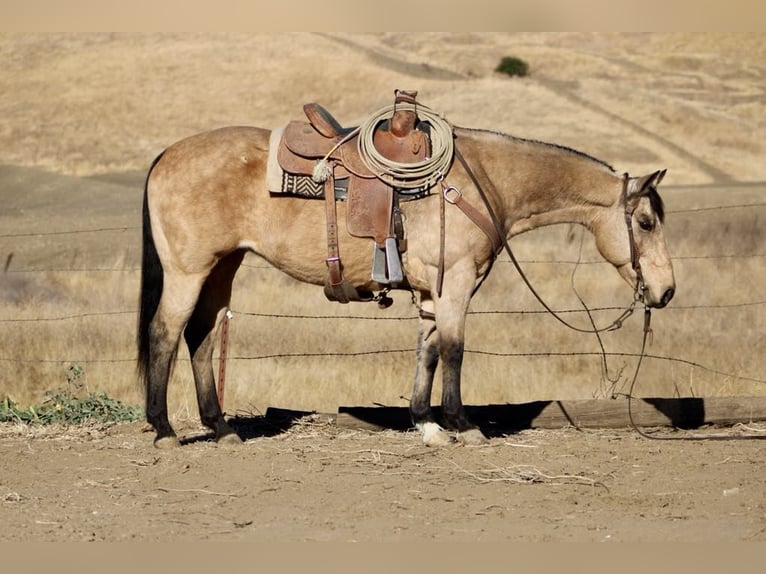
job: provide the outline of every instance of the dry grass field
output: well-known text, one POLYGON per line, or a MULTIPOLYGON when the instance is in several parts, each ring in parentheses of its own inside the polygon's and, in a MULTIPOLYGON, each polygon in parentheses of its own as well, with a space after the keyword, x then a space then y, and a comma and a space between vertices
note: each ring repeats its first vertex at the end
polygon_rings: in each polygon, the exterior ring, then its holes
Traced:
MULTIPOLYGON (((171 143, 193 133, 230 124, 277 126, 300 117, 303 102, 319 101, 351 125, 390 102, 395 88, 418 89, 420 99, 457 125, 495 130, 574 147, 633 174, 668 168, 661 190, 667 209, 666 233, 679 287, 670 307, 653 313, 653 336, 635 394, 656 397, 766 396, 766 299, 764 295, 766 199, 766 39, 760 34, 470 33, 286 34, 148 34, 0 35, 0 393, 23 405, 38 403, 47 389, 65 388, 70 365, 85 369, 79 382, 131 404, 142 402, 135 371, 135 334, 140 258, 140 214, 143 178, 153 158, 171 143), (492 71, 503 56, 519 56, 531 65, 526 78, 508 78, 492 71)), ((426 449, 412 433, 347 431, 316 417, 300 419, 288 428, 245 416, 239 430, 247 442, 238 452, 219 449, 199 433, 190 367, 182 350, 171 387, 170 408, 187 444, 179 452, 157 453, 142 424, 43 428, 0 425, 0 512, 3 540, 76 540, 633 541, 762 541, 766 539, 762 450, 759 441, 658 443, 623 430, 528 430, 509 436, 493 436, 489 448, 426 449)), ((392 308, 328 303, 319 288, 300 285, 249 255, 236 280, 228 350, 226 408, 229 414, 258 414, 270 407, 330 412, 340 405, 406 405, 414 370, 415 312, 407 293, 397 293, 392 308)), ((597 398, 625 392, 641 343, 641 319, 636 315, 618 332, 603 335, 609 372, 603 372, 597 339, 572 333, 544 314, 503 256, 470 308, 463 398, 472 405, 597 398)), ((603 325, 632 295, 580 230, 561 225, 515 238, 512 245, 535 285, 555 309, 580 310, 573 284, 603 325)), ((727 430, 735 436, 764 433, 757 424, 727 430)), ((580 311, 571 319, 588 324, 580 311)))

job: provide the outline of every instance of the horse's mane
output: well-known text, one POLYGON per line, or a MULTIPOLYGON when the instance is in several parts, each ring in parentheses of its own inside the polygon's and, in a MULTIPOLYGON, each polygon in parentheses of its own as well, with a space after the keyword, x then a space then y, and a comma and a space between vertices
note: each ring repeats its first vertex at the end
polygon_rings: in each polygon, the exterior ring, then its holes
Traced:
POLYGON ((656 188, 652 185, 646 193, 646 197, 648 197, 651 206, 657 217, 661 223, 664 223, 665 215, 664 207, 664 203, 656 188))
MULTIPOLYGON (((617 171, 611 165, 604 161, 581 151, 562 145, 544 141, 513 136, 505 133, 492 130, 460 127, 460 131, 489 134, 507 139, 522 144, 527 144, 543 146, 562 151, 596 163, 604 167, 614 174, 617 171)), ((660 222, 664 222, 664 202, 655 187, 651 186, 645 193, 649 200, 653 210, 656 214, 660 222)))
POLYGON ((504 138, 518 143, 544 146, 562 151, 597 163, 605 167, 614 174, 615 170, 611 165, 604 161, 581 151, 559 144, 533 139, 524 138, 492 130, 460 127, 460 130, 469 132, 490 134, 504 138))

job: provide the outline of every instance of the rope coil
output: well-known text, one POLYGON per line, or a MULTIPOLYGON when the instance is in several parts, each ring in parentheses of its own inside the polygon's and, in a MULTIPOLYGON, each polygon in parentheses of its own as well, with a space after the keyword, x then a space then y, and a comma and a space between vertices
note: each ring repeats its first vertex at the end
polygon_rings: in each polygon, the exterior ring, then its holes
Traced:
POLYGON ((314 167, 312 178, 317 183, 323 183, 331 172, 327 159, 342 145, 358 135, 357 148, 363 163, 377 177, 389 185, 402 189, 420 189, 429 188, 447 172, 454 154, 454 142, 453 129, 443 116, 424 105, 399 102, 382 108, 374 113, 363 123, 340 140, 314 167), (373 140, 375 131, 381 122, 390 118, 396 109, 416 112, 421 121, 426 121, 430 124, 431 156, 421 161, 410 163, 396 162, 385 157, 376 149, 373 140))
POLYGON ((370 171, 387 184, 400 188, 411 189, 430 187, 447 172, 453 157, 454 143, 452 127, 441 114, 424 105, 402 102, 382 108, 373 114, 359 127, 358 148, 360 156, 370 171), (391 117, 395 110, 415 111, 421 121, 427 121, 431 126, 431 156, 421 161, 410 163, 396 162, 385 157, 374 147, 373 136, 379 123, 391 117))

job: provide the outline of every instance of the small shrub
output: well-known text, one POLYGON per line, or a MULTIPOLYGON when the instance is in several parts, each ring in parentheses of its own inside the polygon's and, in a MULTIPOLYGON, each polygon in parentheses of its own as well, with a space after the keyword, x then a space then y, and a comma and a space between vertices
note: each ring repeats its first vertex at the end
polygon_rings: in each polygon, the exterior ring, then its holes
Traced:
POLYGON ((104 392, 96 394, 90 393, 81 398, 72 396, 67 390, 62 391, 45 391, 45 398, 41 404, 23 409, 18 407, 8 396, 0 402, 0 422, 16 422, 36 424, 50 424, 55 423, 78 424, 86 422, 129 422, 143 419, 143 408, 125 405, 118 400, 111 398, 104 392))
POLYGON ((503 57, 495 69, 495 71, 510 76, 516 76, 523 77, 527 75, 528 71, 528 64, 519 58, 515 57, 503 57))
POLYGON ((67 372, 67 389, 53 391, 46 391, 41 404, 23 409, 19 407, 8 396, 0 401, 0 422, 14 422, 40 424, 62 423, 73 424, 88 422, 128 422, 142 420, 145 415, 140 407, 127 406, 103 392, 95 394, 84 388, 83 376, 85 371, 80 366, 71 366, 67 372))

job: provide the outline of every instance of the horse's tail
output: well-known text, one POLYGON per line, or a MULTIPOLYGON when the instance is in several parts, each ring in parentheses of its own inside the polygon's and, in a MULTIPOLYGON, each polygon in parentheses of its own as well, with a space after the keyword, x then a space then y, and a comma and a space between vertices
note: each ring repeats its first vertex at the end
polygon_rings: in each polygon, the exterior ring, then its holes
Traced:
POLYGON ((139 311, 137 335, 139 380, 144 387, 147 383, 150 354, 150 324, 158 308, 163 288, 163 269, 156 248, 151 227, 148 200, 148 182, 153 170, 163 154, 160 154, 153 162, 147 174, 144 188, 142 226, 142 260, 139 311))

